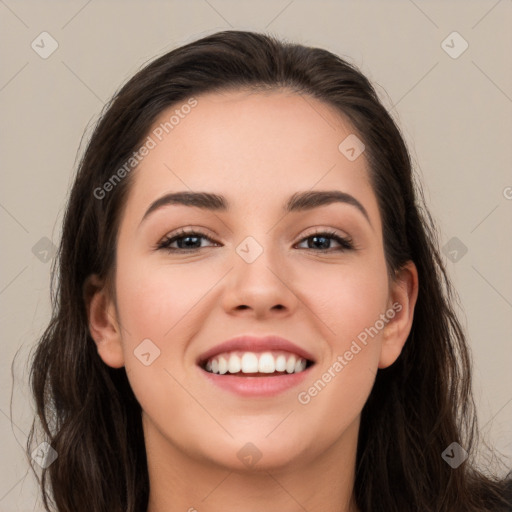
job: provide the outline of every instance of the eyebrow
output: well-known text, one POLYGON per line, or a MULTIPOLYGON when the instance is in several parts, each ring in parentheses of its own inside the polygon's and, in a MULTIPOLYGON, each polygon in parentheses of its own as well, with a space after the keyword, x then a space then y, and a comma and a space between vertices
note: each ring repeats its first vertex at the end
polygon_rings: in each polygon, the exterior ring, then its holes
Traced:
MULTIPOLYGON (((300 212, 335 203, 341 203, 353 206, 359 210, 364 216, 370 225, 372 225, 367 211, 364 207, 356 198, 349 194, 341 191, 333 190, 328 191, 312 191, 298 192, 292 195, 283 206, 283 210, 287 213, 300 212)), ((199 208, 212 211, 224 212, 229 211, 230 205, 228 200, 224 196, 212 193, 202 192, 181 191, 166 194, 153 202, 146 211, 142 219, 140 225, 152 213, 165 206, 174 205, 181 205, 199 208)))

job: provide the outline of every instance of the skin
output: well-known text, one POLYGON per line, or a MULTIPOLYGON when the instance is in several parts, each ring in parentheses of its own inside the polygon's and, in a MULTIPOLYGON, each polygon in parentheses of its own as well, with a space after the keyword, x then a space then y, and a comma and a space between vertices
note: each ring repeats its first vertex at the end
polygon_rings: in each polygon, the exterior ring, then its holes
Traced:
MULTIPOLYGON (((351 162, 338 149, 339 143, 355 130, 334 109, 316 99, 281 90, 268 93, 238 91, 197 96, 198 104, 144 159, 136 170, 119 229, 115 281, 117 303, 108 296, 107 288, 93 275, 86 284, 94 289, 88 308, 90 331, 103 362, 114 368, 125 366, 133 390, 142 407, 151 488, 148 512, 201 511, 267 510, 325 512, 356 511, 352 496, 360 413, 370 393, 378 369, 391 365, 398 357, 410 331, 418 289, 417 269, 410 261, 393 281, 388 279, 383 248, 381 219, 363 155, 351 162), (210 384, 196 365, 196 358, 206 350, 238 334, 278 334, 309 350, 317 360, 305 384, 270 398, 243 398, 210 384), (361 333, 374 324, 396 302, 402 308, 307 405, 300 404, 296 395, 312 386, 361 333), (281 207, 293 193, 310 190, 341 190, 354 196, 367 210, 370 222, 352 205, 335 203, 304 212, 283 214, 281 207), (232 203, 229 212, 215 212, 179 205, 164 206, 140 222, 150 204, 165 193, 191 190, 222 194, 232 203), (200 239, 201 248, 191 253, 172 253, 154 246, 183 227, 197 228, 214 240, 200 239), (325 252, 309 238, 318 227, 352 238, 357 250, 335 251, 340 245, 333 239, 325 252), (263 254, 249 264, 235 252, 238 245, 250 235, 263 247, 263 254), (147 337, 160 349, 160 355, 147 367, 133 354, 137 346, 147 337), (236 454, 249 442, 258 448, 262 458, 253 466, 245 466, 236 454)), ((155 126, 169 119, 176 105, 157 118, 155 126)))

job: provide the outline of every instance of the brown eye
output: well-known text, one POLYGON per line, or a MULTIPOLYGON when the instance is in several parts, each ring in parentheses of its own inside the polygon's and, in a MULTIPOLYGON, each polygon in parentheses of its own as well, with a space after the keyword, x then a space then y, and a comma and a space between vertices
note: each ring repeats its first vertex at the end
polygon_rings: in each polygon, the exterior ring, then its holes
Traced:
POLYGON ((157 249, 163 249, 172 252, 185 252, 196 251, 202 248, 201 243, 202 239, 205 239, 213 243, 215 243, 212 239, 203 233, 196 231, 181 230, 179 233, 165 238, 157 245, 157 249), (178 247, 171 247, 176 241, 178 247))
POLYGON ((350 250, 354 248, 351 238, 346 238, 339 236, 336 232, 328 231, 323 231, 315 233, 304 238, 301 242, 308 241, 313 241, 307 245, 306 249, 313 249, 315 246, 320 248, 315 252, 335 251, 341 251, 350 250), (327 247, 331 242, 333 240, 339 244, 340 248, 335 248, 327 247))

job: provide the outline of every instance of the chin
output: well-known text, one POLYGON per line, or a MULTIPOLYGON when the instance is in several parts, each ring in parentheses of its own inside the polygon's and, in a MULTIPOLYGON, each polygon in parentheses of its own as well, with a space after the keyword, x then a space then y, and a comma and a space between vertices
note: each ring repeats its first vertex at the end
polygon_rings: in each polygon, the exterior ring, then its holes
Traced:
POLYGON ((212 441, 216 451, 211 451, 212 445, 209 446, 209 453, 205 454, 210 461, 218 465, 223 466, 232 471, 243 472, 279 471, 291 467, 296 467, 302 458, 305 463, 307 449, 305 445, 305 440, 300 440, 293 436, 276 434, 266 438, 260 434, 253 436, 245 434, 230 440, 226 443, 212 441))

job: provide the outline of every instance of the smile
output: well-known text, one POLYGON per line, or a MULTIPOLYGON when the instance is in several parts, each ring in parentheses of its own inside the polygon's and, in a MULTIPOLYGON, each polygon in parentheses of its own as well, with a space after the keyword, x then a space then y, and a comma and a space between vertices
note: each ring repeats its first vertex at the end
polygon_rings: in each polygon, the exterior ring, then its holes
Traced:
POLYGON ((232 351, 219 354, 210 358, 204 363, 203 368, 206 371, 213 374, 222 375, 226 374, 244 376, 274 376, 301 373, 313 363, 299 355, 283 351, 267 351, 263 352, 241 351, 232 351))
POLYGON ((272 334, 262 337, 251 335, 241 335, 213 346, 197 357, 196 364, 202 378, 206 379, 208 383, 221 390, 244 397, 274 397, 279 394, 302 385, 317 362, 312 352, 305 348, 304 343, 295 343, 276 335, 272 334))

